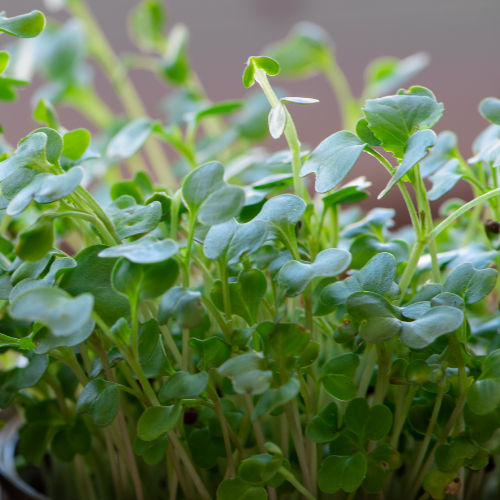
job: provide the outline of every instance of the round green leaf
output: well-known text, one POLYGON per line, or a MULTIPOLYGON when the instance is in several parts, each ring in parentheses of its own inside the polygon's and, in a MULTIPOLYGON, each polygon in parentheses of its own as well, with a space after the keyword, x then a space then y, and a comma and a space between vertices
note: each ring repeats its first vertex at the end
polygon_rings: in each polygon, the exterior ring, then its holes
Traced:
POLYGON ((76 410, 77 414, 86 413, 92 416, 95 424, 100 427, 104 427, 110 424, 114 419, 118 411, 120 398, 118 387, 114 384, 105 380, 97 378, 89 382, 85 387, 77 401, 76 410))
POLYGON ((162 387, 159 394, 159 399, 162 404, 173 399, 195 398, 200 395, 206 388, 209 378, 207 372, 202 372, 192 375, 186 372, 180 371, 171 376, 162 387))
POLYGON ((318 472, 317 479, 319 489, 325 493, 332 494, 342 488, 346 492, 351 492, 356 490, 361 484, 367 471, 367 460, 363 453, 359 452, 351 456, 330 456, 324 459, 318 472))
POLYGON ((193 328, 199 325, 203 320, 205 314, 205 310, 201 300, 201 294, 183 287, 173 287, 162 297, 158 312, 158 320, 160 324, 165 324, 170 317, 174 317, 181 328, 193 328))
POLYGON ((178 251, 178 245, 174 240, 170 239, 159 240, 150 234, 140 239, 130 243, 109 247, 99 253, 99 257, 108 258, 122 257, 134 263, 143 264, 150 264, 162 262, 174 256, 178 251))
POLYGON ((152 441, 156 439, 174 428, 182 412, 182 406, 177 404, 172 406, 154 406, 147 409, 141 416, 138 422, 137 429, 137 434, 140 439, 147 442, 152 441))
POLYGON ((316 415, 311 419, 306 428, 306 435, 308 439, 317 443, 325 443, 335 440, 339 435, 338 429, 339 425, 339 415, 337 406, 335 402, 331 402, 316 415))

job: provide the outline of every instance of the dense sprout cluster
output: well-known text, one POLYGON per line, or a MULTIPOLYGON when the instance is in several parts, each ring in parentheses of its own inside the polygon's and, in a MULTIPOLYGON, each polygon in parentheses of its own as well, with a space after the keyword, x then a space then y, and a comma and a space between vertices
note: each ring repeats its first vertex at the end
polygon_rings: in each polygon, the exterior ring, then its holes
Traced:
POLYGON ((21 475, 34 463, 51 498, 78 498, 243 500, 407 498, 497 498, 498 481, 490 474, 500 450, 500 369, 498 291, 500 124, 500 99, 487 98, 479 111, 490 124, 473 144, 473 157, 465 161, 453 133, 432 131, 444 112, 443 104, 425 87, 400 88, 428 63, 426 54, 376 60, 368 66, 363 94, 355 98, 336 62, 332 43, 321 27, 300 23, 287 38, 248 59, 242 84, 256 87, 241 101, 210 102, 188 58, 188 30, 178 23, 166 31, 166 12, 161 0, 142 0, 130 16, 130 33, 142 53, 117 57, 83 0, 49 2, 72 15, 65 24, 47 23, 39 11, 12 19, 0 14, 0 31, 21 39, 0 53, 0 100, 16 100, 17 88, 39 73, 45 82, 34 94, 33 119, 41 125, 15 146, 0 142, 0 363, 0 408, 15 407, 23 420, 16 464, 21 475), (318 105, 316 98, 290 97, 270 85, 269 77, 300 78, 322 73, 335 90, 345 130, 335 132, 311 150, 302 147, 292 116, 294 105, 318 105), (363 152, 391 176, 379 198, 398 188, 408 209, 412 225, 394 230, 394 208, 376 208, 363 215, 357 204, 369 196, 367 178, 346 179, 363 152), (165 121, 150 119, 127 73, 137 67, 154 71, 172 90, 164 101, 165 121), (109 78, 123 106, 124 117, 116 117, 95 91, 88 60, 93 58, 109 78), (460 181, 470 183, 473 201, 447 199, 434 220, 429 202, 438 200, 460 181), (91 129, 67 130, 59 120, 57 106, 71 106, 82 114, 91 129), (257 145, 269 136, 286 139, 287 148, 274 154, 257 145))

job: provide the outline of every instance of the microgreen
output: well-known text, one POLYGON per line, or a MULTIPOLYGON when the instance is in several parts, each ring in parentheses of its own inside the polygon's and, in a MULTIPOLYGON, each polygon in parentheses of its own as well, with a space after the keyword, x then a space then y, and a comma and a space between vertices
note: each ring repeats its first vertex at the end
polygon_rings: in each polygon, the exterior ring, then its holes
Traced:
POLYGON ((11 18, 0 13, 0 30, 7 39, 39 37, 27 52, 23 39, 0 53, 0 100, 13 101, 30 81, 13 78, 10 68, 22 66, 44 83, 33 103, 33 119, 40 125, 11 148, 0 136, 0 408, 14 405, 23 419, 15 463, 19 469, 34 463, 48 490, 70 499, 78 483, 85 498, 163 499, 172 499, 264 500, 348 498, 441 498, 454 492, 471 499, 498 487, 487 466, 499 455, 500 375, 498 284, 500 211, 498 177, 500 161, 500 100, 489 96, 478 105, 486 127, 473 144, 473 157, 465 161, 456 135, 452 131, 433 132, 445 109, 432 91, 419 85, 401 89, 430 62, 426 53, 369 62, 361 97, 354 96, 336 60, 333 42, 320 26, 302 22, 285 38, 246 60, 241 99, 209 100, 189 56, 189 30, 184 24, 169 25, 166 7, 159 0, 141 0, 129 17, 129 34, 141 52, 117 58, 83 0, 61 2, 72 18, 66 24, 48 23, 39 11, 11 18), (343 127, 314 142, 312 151, 300 145, 302 124, 293 122, 297 105, 308 105, 311 118, 322 103, 311 97, 292 97, 274 89, 276 81, 322 75, 329 81, 338 101, 343 127), (152 71, 173 91, 165 102, 166 119, 150 119, 127 72, 135 66, 152 71), (368 189, 381 168, 391 176, 378 199, 400 192, 412 226, 395 227, 396 209, 379 206, 365 213, 358 204, 370 196, 368 189), (89 61, 101 67, 124 110, 118 117, 99 94, 88 70, 89 61), (68 130, 58 112, 62 105, 72 107, 92 126, 68 130), (470 184, 473 201, 449 200, 435 205, 457 185, 470 184), (367 153, 371 158, 370 175, 349 179, 367 153), (277 153, 257 144, 270 137, 277 139, 277 153), (72 475, 63 481, 59 469, 72 475))

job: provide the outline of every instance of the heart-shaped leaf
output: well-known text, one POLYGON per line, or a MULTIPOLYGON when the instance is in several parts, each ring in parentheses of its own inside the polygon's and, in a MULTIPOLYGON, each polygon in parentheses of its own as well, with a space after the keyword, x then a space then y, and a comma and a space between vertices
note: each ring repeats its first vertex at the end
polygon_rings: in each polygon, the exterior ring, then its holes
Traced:
POLYGON ((172 406, 154 406, 147 409, 141 416, 137 425, 137 434, 140 439, 147 442, 152 441, 158 438, 162 435, 172 430, 175 426, 182 412, 182 406, 177 404, 172 406))
POLYGON ((483 364, 483 371, 469 390, 467 396, 467 403, 470 409, 475 413, 479 415, 485 415, 495 411, 500 404, 500 350, 495 350, 487 356, 483 364))
POLYGON ((468 305, 479 301, 488 295, 493 289, 496 283, 498 272, 494 269, 490 268, 478 270, 471 263, 467 262, 460 265, 453 270, 447 278, 443 286, 443 291, 453 293, 463 298, 468 305))
POLYGON ((267 226, 265 222, 260 220, 253 220, 245 224, 239 224, 233 219, 224 223, 211 226, 204 241, 204 253, 207 258, 218 261, 223 265, 233 265, 239 263, 243 257, 256 251, 261 247, 267 236, 267 226))
POLYGON ((3 11, 0 15, 0 32, 3 32, 19 38, 33 38, 38 36, 43 30, 45 26, 45 16, 39 11, 35 10, 30 13, 10 18, 5 17, 5 13, 3 11))
POLYGON ((314 172, 316 176, 315 190, 320 193, 324 193, 331 190, 341 183, 348 174, 358 159, 366 144, 353 134, 347 131, 340 131, 330 136, 319 144, 315 150, 311 153, 303 165, 299 175, 302 177, 314 172))
POLYGON ((224 173, 224 168, 221 163, 214 161, 205 164, 197 168, 184 178, 182 182, 182 196, 191 213, 196 215, 198 220, 202 223, 208 225, 220 224, 238 215, 244 204, 244 191, 239 187, 227 184, 223 179, 224 173))
POLYGON ((276 475, 282 466, 283 460, 282 454, 277 455, 265 454, 259 454, 246 458, 240 465, 238 469, 238 474, 242 479, 251 484, 260 484, 265 483, 276 475))
POLYGON ((256 395, 264 393, 269 387, 272 376, 272 372, 266 369, 268 364, 261 354, 253 352, 249 352, 230 359, 220 366, 218 370, 219 374, 224 377, 228 377, 232 378, 234 390, 239 394, 252 394, 256 395))
POLYGON ((192 375, 186 372, 180 371, 171 376, 162 387, 159 394, 159 401, 163 404, 173 399, 195 398, 201 394, 206 388, 209 378, 207 372, 202 372, 192 375))
POLYGON ((226 343, 218 337, 214 336, 203 340, 192 338, 190 339, 189 344, 193 349, 195 349, 201 358, 199 366, 207 370, 211 368, 218 368, 223 363, 228 360, 231 354, 231 346, 226 343))
POLYGON ((226 479, 220 483, 217 492, 217 500, 267 500, 268 497, 265 489, 261 487, 255 487, 248 483, 238 476, 231 479, 226 479))
POLYGON ((500 100, 496 98, 490 97, 482 100, 479 106, 479 111, 482 116, 487 120, 496 125, 500 125, 500 100))
POLYGON ((87 413, 92 416, 95 424, 100 427, 105 427, 112 423, 118 411, 120 399, 119 389, 116 384, 102 379, 96 378, 87 384, 78 399, 76 406, 76 411, 78 414, 87 413))
POLYGON ((250 87, 254 84, 255 78, 256 69, 262 70, 267 74, 271 76, 277 75, 280 71, 280 67, 278 63, 274 60, 268 57, 264 56, 260 56, 256 57, 250 57, 247 61, 247 65, 244 72, 243 77, 243 83, 246 88, 250 87))
POLYGON ((304 213, 307 204, 300 198, 294 195, 286 194, 277 196, 266 202, 260 213, 257 215, 256 220, 262 220, 267 223, 268 231, 268 239, 279 239, 286 247, 290 251, 294 248, 296 240, 295 227, 298 222, 304 213))
POLYGON ((434 499, 439 500, 444 499, 447 493, 456 493, 462 484, 458 481, 456 481, 456 472, 445 472, 438 469, 433 469, 426 473, 422 481, 422 486, 427 493, 434 499))
POLYGON ((124 195, 113 202, 108 208, 107 213, 114 225, 121 240, 137 234, 147 233, 155 229, 161 220, 162 214, 162 206, 160 202, 155 201, 146 206, 138 205, 132 196, 124 195))
POLYGON ((439 337, 452 332, 459 328, 463 321, 464 317, 464 313, 455 307, 445 306, 438 306, 436 307, 431 307, 428 311, 415 321, 409 323, 405 322, 401 322, 401 326, 400 339, 406 346, 415 349, 422 349, 430 345, 439 337))
POLYGON ((260 398, 251 416, 252 421, 256 420, 261 416, 268 414, 287 403, 296 397, 300 389, 300 382, 295 378, 290 378, 285 384, 276 389, 268 389, 260 398))
POLYGON ((330 456, 324 459, 318 472, 317 479, 319 489, 325 493, 332 494, 342 488, 346 492, 351 492, 357 490, 362 483, 367 470, 367 460, 363 453, 359 452, 351 456, 330 456))
POLYGON ((361 443, 367 440, 378 441, 384 438, 389 432, 392 426, 393 417, 391 411, 387 406, 381 405, 376 405, 370 408, 365 398, 357 398, 350 402, 345 411, 344 420, 347 427, 352 432, 357 435, 361 443))
POLYGON ((142 456, 147 465, 154 465, 160 463, 164 459, 168 446, 168 437, 164 435, 152 441, 143 441, 137 435, 134 439, 133 446, 134 453, 139 456, 142 456))
POLYGON ((287 288, 287 296, 295 296, 303 292, 307 286, 314 278, 323 277, 334 277, 344 272, 349 265, 351 258, 350 253, 339 249, 328 249, 319 253, 313 263, 304 263, 296 261, 288 261, 280 270, 276 280, 282 287, 287 288))
POLYGON ((436 134, 431 130, 417 130, 407 141, 404 148, 404 154, 401 162, 398 166, 393 176, 385 189, 379 194, 378 199, 382 198, 421 160, 428 154, 428 150, 436 144, 436 134))
POLYGON ((356 393, 356 386, 353 379, 357 368, 359 365, 359 357, 353 353, 348 353, 334 357, 327 362, 324 367, 321 375, 321 379, 324 389, 332 396, 342 401, 348 401, 355 397, 356 393))
POLYGON ((119 318, 128 316, 130 313, 129 302, 127 298, 113 289, 111 285, 111 275, 117 259, 99 259, 98 254, 107 247, 104 245, 92 245, 83 250, 74 257, 77 264, 76 268, 67 270, 62 277, 59 286, 74 296, 89 292, 94 296, 94 309, 105 322, 110 326, 114 324, 119 318))
POLYGON ((107 248, 99 253, 99 257, 109 258, 123 257, 134 263, 143 264, 150 264, 162 262, 174 256, 178 251, 178 245, 174 240, 170 239, 159 240, 150 234, 138 240, 129 243, 107 248))
POLYGON ((346 307, 348 312, 359 324, 359 333, 364 340, 373 343, 379 343, 388 340, 398 334, 401 329, 401 323, 395 316, 395 312, 389 301, 383 297, 373 292, 355 292, 349 296, 346 302, 346 307))
MULTIPOLYGON (((267 289, 267 280, 263 272, 257 269, 253 269, 248 271, 241 271, 236 282, 229 282, 229 292, 231 307, 231 312, 243 318, 249 326, 253 326, 257 321, 257 317, 258 309, 267 289)), ((221 280, 215 280, 210 296, 214 304, 220 311, 224 312, 224 306, 222 284, 221 280)))
POLYGON ((362 485, 364 490, 370 493, 376 493, 383 490, 387 479, 391 471, 397 469, 403 465, 403 460, 401 454, 386 443, 380 445, 374 450, 369 453, 368 458, 368 464, 366 476, 362 485))
POLYGON ((360 269, 367 264, 369 260, 377 254, 384 252, 389 253, 395 257, 397 265, 399 264, 407 259, 409 254, 409 247, 405 240, 393 240, 387 243, 382 243, 375 235, 369 234, 365 234, 357 237, 350 246, 349 251, 353 257, 351 264, 352 269, 360 269))
POLYGON ((330 306, 345 304, 351 294, 362 291, 371 292, 381 295, 385 294, 392 284, 396 273, 396 263, 394 257, 388 253, 384 252, 378 254, 371 258, 367 264, 357 273, 353 276, 326 286, 321 293, 320 298, 323 303, 330 306))
POLYGON ((370 195, 364 190, 370 187, 373 184, 365 179, 367 177, 361 176, 343 185, 336 191, 326 196, 322 200, 325 208, 343 204, 357 203, 367 198, 370 195))
POLYGON ((46 287, 42 287, 27 291, 17 296, 9 307, 9 313, 13 318, 26 321, 37 321, 49 327, 54 335, 67 335, 84 325, 89 319, 93 308, 94 300, 91 294, 83 294, 73 299, 67 292, 57 288, 46 287))
POLYGON ((393 153, 396 158, 403 158, 408 140, 415 131, 432 127, 441 117, 444 109, 442 104, 428 96, 411 93, 409 94, 391 96, 367 101, 363 109, 369 128, 382 143, 382 147, 388 151, 393 153))
POLYGON ((170 317, 174 317, 181 328, 194 328, 202 322, 205 315, 205 310, 201 300, 201 294, 183 287, 173 287, 163 296, 159 306, 158 317, 159 324, 165 324, 170 317))
POLYGON ((19 238, 15 248, 16 253, 18 257, 25 261, 34 262, 38 261, 48 254, 52 248, 54 243, 54 232, 53 221, 49 218, 42 216, 31 226, 23 230, 19 233, 19 238))
POLYGON ((364 218, 357 222, 348 225, 341 231, 340 236, 347 238, 351 238, 363 234, 374 232, 374 229, 381 230, 394 224, 392 220, 396 213, 394 209, 382 208, 375 208, 368 213, 364 218))
POLYGON ((179 273, 179 263, 174 259, 168 259, 161 262, 150 264, 138 264, 122 257, 115 265, 112 275, 112 284, 115 290, 126 295, 132 300, 138 300, 157 297, 165 293, 175 282, 179 273))
POLYGON ((465 423, 468 428, 471 439, 479 443, 485 443, 490 440, 497 429, 500 428, 500 421, 498 408, 488 413, 480 415, 472 411, 467 403, 464 408, 463 417, 465 423))
POLYGON ((306 428, 306 435, 308 439, 317 443, 325 443, 335 440, 339 435, 338 429, 339 425, 339 417, 338 408, 335 402, 330 402, 326 407, 321 410, 318 414, 311 419, 306 428))

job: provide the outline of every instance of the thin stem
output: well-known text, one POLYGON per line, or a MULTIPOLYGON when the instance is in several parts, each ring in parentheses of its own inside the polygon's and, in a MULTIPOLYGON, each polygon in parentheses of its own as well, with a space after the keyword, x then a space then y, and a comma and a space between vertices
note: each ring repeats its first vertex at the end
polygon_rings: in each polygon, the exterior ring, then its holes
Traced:
POLYGON ((226 322, 230 334, 231 336, 233 328, 232 325, 232 312, 230 296, 230 291, 228 279, 228 271, 227 267, 224 263, 220 263, 220 271, 222 287, 223 302, 226 322))
MULTIPOLYGON (((304 183, 300 177, 300 171, 302 165, 300 155, 300 146, 301 146, 293 120, 285 106, 286 114, 285 136, 292 155, 292 168, 295 194, 303 199, 306 199, 306 191, 304 183)), ((271 106, 274 107, 280 103, 268 80, 266 73, 257 67, 255 73, 255 80, 259 83, 271 106)))
MULTIPOLYGON (((137 91, 128 77, 125 69, 113 50, 105 35, 84 0, 71 0, 68 4, 68 10, 81 19, 85 25, 91 44, 91 49, 95 58, 99 63, 115 90, 124 108, 131 119, 137 119, 147 116, 147 112, 137 91)), ((168 186, 174 186, 174 180, 169 168, 169 163, 159 143, 152 137, 145 143, 145 149, 151 164, 160 181, 168 186)))
POLYGON ((189 347, 190 333, 189 329, 184 328, 183 330, 182 328, 182 351, 181 370, 186 372, 188 371, 189 361, 189 347))
POLYGON ((374 344, 367 343, 363 357, 366 355, 367 361, 365 366, 363 370, 363 374, 360 382, 358 386, 356 397, 365 397, 367 392, 374 368, 377 362, 378 354, 374 344))
POLYGON ((404 301, 406 292, 416 269, 420 258, 425 247, 425 241, 417 240, 414 244, 408 260, 407 264, 400 281, 399 286, 401 292, 400 303, 401 305, 404 301))
POLYGON ((289 482, 303 495, 310 500, 316 500, 316 498, 298 481, 292 473, 283 467, 280 467, 278 472, 289 482))
POLYGON ((440 233, 453 223, 456 219, 477 205, 489 199, 500 195, 500 188, 497 188, 474 199, 464 205, 453 213, 449 215, 446 219, 439 224, 427 235, 426 240, 427 242, 432 240, 437 237, 440 233))
POLYGON ((436 424, 444 394, 445 384, 444 380, 438 385, 438 391, 433 410, 425 436, 416 459, 412 467, 411 474, 408 481, 408 485, 412 485, 420 469, 433 434, 434 428, 436 424))
POLYGON ((332 248, 336 248, 338 246, 339 226, 338 215, 339 209, 338 205, 333 205, 331 208, 331 233, 332 231, 331 238, 331 242, 332 248))
POLYGON ((391 437, 390 443, 391 447, 397 449, 398 444, 400 435, 404 425, 405 421, 413 400, 416 390, 416 386, 410 386, 407 392, 403 407, 398 415, 398 412, 396 414, 393 426, 393 433, 391 437))

